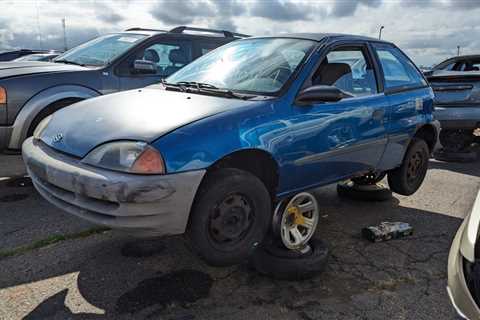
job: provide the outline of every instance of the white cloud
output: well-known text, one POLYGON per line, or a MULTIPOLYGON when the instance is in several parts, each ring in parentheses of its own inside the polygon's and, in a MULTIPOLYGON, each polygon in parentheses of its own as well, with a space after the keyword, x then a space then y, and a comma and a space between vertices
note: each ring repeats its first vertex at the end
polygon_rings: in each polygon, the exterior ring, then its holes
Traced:
POLYGON ((151 1, 123 0, 119 1, 109 0, 75 0, 69 1, 47 0, 14 1, 0 0, 2 15, 0 19, 0 49, 16 47, 37 47, 41 44, 38 37, 40 33, 42 46, 57 49, 63 46, 61 19, 66 17, 68 42, 71 47, 96 35, 137 26, 152 28, 167 29, 179 24, 233 29, 238 32, 256 35, 284 32, 334 32, 360 34, 374 37, 378 37, 378 28, 382 25, 386 26, 383 32, 384 39, 394 42, 407 52, 419 64, 430 65, 455 54, 457 45, 462 46, 462 53, 480 53, 480 28, 477 23, 480 12, 480 1, 470 0, 425 0, 421 1, 405 0, 360 0, 356 1, 344 0, 305 1, 297 0, 171 0, 151 1), (39 28, 37 24, 37 6, 39 15, 39 28))

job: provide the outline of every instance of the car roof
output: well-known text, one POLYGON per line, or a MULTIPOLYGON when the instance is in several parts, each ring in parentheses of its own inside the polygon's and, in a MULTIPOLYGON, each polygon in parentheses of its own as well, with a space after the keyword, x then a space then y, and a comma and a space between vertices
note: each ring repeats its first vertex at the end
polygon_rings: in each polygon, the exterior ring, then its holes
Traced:
POLYGON ((477 59, 480 58, 480 55, 464 55, 460 56, 457 56, 446 59, 445 61, 452 60, 452 61, 459 60, 477 59))
POLYGON ((220 39, 235 39, 247 37, 251 37, 249 35, 241 34, 233 32, 227 30, 223 30, 204 28, 193 27, 187 26, 179 26, 169 30, 151 29, 138 27, 130 28, 124 31, 118 33, 131 34, 139 34, 147 36, 152 36, 164 34, 165 35, 182 35, 188 37, 206 37, 220 39))
POLYGON ((388 43, 387 41, 377 40, 379 39, 364 36, 348 34, 334 33, 281 33, 277 34, 265 36, 255 37, 253 38, 293 38, 309 40, 315 41, 319 42, 327 38, 331 39, 340 40, 344 39, 347 40, 361 40, 368 41, 383 42, 388 43))

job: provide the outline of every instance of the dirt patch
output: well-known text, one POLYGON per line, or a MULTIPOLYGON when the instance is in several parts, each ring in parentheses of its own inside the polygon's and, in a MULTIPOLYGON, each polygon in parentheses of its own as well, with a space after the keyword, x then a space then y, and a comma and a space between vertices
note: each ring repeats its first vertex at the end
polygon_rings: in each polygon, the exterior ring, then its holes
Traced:
POLYGON ((157 306, 162 309, 173 304, 183 304, 192 303, 202 298, 208 297, 214 280, 208 274, 195 270, 185 270, 175 271, 161 276, 144 280, 139 283, 137 287, 122 295, 117 301, 117 311, 122 314, 129 313, 135 313, 148 307, 157 306))
POLYGON ((129 242, 124 245, 121 250, 121 254, 125 257, 142 258, 148 257, 162 253, 165 249, 165 246, 157 239, 150 239, 148 240, 138 240, 129 242))

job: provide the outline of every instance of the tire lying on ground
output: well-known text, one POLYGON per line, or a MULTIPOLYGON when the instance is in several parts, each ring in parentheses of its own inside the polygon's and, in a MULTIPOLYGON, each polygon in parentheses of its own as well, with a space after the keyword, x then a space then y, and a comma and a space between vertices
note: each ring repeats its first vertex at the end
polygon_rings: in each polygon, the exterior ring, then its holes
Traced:
POLYGON ((339 196, 362 201, 385 201, 391 199, 392 195, 392 191, 382 184, 378 183, 374 184, 357 184, 349 180, 344 182, 337 184, 337 192, 339 196))
POLYGON ((312 239, 304 250, 300 251, 286 249, 280 242, 271 242, 262 246, 257 249, 251 258, 250 263, 259 273, 272 278, 282 280, 304 280, 309 279, 319 274, 325 270, 329 255, 329 251, 325 244, 320 240, 316 239, 312 239))

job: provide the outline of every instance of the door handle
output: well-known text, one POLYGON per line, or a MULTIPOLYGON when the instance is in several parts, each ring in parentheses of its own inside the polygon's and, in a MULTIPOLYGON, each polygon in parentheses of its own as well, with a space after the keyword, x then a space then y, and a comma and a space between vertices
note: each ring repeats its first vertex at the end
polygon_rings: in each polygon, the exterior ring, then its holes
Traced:
POLYGON ((385 115, 385 110, 383 109, 376 109, 373 113, 372 115, 373 119, 378 121, 382 121, 385 115))

